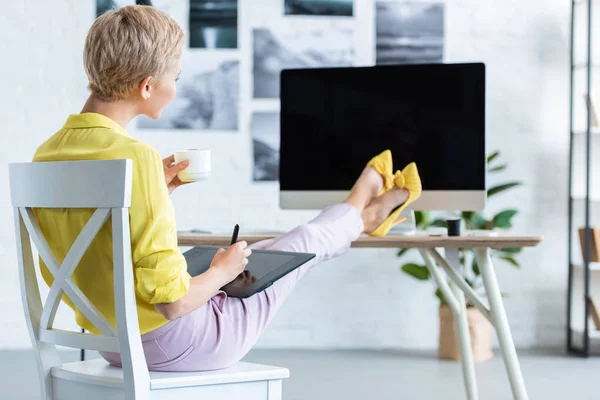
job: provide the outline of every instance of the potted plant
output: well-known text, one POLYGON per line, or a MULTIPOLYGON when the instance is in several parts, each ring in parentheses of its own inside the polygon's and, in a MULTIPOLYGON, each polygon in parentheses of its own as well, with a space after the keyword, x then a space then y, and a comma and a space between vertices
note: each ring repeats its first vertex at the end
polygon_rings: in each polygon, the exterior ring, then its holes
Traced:
MULTIPOLYGON (((446 227, 446 218, 461 218, 464 226, 467 230, 505 230, 512 227, 512 221, 518 211, 512 207, 501 211, 490 217, 481 212, 464 211, 459 214, 438 214, 435 218, 429 211, 415 212, 415 221, 417 229, 426 230, 431 227, 446 227)), ((492 358, 491 343, 491 326, 484 316, 473 306, 467 301, 467 315, 474 360, 478 363, 492 358)), ((439 314, 440 320, 440 328, 438 358, 459 360, 458 344, 452 312, 439 288, 434 292, 440 302, 439 314)), ((477 293, 482 294, 483 283, 474 253, 471 249, 460 249, 460 261, 462 273, 466 281, 477 293)), ((506 248, 498 250, 493 250, 491 254, 492 258, 515 267, 520 266, 516 258, 522 248, 506 248)), ((401 270, 416 279, 424 281, 431 279, 429 271, 424 264, 414 263, 406 263, 401 266, 401 270)), ((487 173, 492 174, 498 173, 506 169, 506 164, 499 163, 500 151, 495 151, 487 157, 487 173)), ((520 185, 521 182, 512 181, 493 186, 487 190, 487 198, 496 196, 520 185)), ((401 249, 398 253, 398 257, 404 257, 410 253, 412 249, 401 249)))

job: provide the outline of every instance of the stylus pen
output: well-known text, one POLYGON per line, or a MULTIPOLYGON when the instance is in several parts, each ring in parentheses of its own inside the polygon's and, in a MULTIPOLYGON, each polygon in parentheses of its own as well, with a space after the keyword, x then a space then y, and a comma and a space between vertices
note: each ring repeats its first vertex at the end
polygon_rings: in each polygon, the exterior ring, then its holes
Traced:
POLYGON ((231 241, 231 245, 232 245, 237 242, 239 231, 239 226, 237 223, 234 228, 234 229, 231 241))

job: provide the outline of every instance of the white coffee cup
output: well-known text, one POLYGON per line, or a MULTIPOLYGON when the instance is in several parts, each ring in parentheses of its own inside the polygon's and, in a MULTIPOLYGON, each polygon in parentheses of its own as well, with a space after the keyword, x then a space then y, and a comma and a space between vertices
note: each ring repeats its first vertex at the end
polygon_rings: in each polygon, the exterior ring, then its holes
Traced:
POLYGON ((210 176, 211 170, 211 149, 189 149, 187 150, 179 150, 174 153, 175 161, 177 163, 185 160, 189 160, 189 165, 183 170, 178 173, 179 179, 183 182, 192 182, 206 179, 210 176))

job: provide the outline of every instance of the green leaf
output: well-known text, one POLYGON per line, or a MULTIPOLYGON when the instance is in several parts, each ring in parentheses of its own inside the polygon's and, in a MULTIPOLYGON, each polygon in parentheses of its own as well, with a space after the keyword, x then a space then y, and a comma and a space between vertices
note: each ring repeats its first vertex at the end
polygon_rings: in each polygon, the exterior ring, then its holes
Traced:
POLYGON ((521 185, 521 182, 512 182, 504 184, 503 184, 490 188, 487 192, 487 196, 490 197, 497 194, 517 186, 521 185))
POLYGON ((501 171, 507 168, 507 164, 502 164, 504 165, 501 165, 488 169, 488 172, 496 172, 501 171))
POLYGON ((479 276, 480 275, 480 271, 478 266, 476 258, 474 257, 472 261, 472 270, 475 276, 479 276))
POLYGON ((489 224, 490 220, 489 222, 481 213, 475 213, 471 219, 471 229, 486 229, 489 224))
POLYGON ((506 261, 516 267, 520 267, 520 265, 517 260, 512 257, 508 256, 499 257, 503 260, 506 261))
POLYGON ((461 218, 467 222, 469 222, 472 218, 474 216, 475 212, 471 211, 463 211, 461 214, 461 218))
POLYGON ((408 274, 415 278, 419 280, 428 280, 430 276, 428 269, 424 265, 420 265, 412 263, 409 263, 402 266, 401 269, 408 274))
POLYGON ((397 254, 398 258, 399 257, 403 256, 406 252, 410 250, 411 249, 405 248, 404 249, 400 249, 397 254))
POLYGON ((437 288, 435 292, 435 296, 440 300, 440 304, 442 305, 446 305, 447 303, 447 302, 443 294, 439 288, 437 288))
POLYGON ((520 253, 522 250, 522 248, 504 248, 500 249, 500 251, 505 253, 514 254, 520 253))
POLYGON ((430 226, 435 227, 439 227, 446 228, 447 226, 446 221, 442 219, 436 219, 430 223, 430 226))
POLYGON ((495 215, 492 221, 494 227, 506 229, 512 227, 511 219, 519 212, 516 210, 505 210, 495 215))
POLYGON ((420 229, 426 230, 429 226, 429 212, 427 211, 415 211, 415 222, 416 226, 422 228, 420 229))
POLYGON ((496 158, 500 155, 500 152, 498 151, 493 152, 495 153, 490 154, 487 158, 487 164, 489 164, 496 158))

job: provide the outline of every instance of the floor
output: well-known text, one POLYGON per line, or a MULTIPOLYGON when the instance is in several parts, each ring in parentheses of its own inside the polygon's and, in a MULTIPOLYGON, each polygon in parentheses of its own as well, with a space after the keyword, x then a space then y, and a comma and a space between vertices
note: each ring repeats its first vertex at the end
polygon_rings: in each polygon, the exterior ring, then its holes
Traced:
MULTIPOLYGON (((250 353, 244 360, 254 362, 288 367, 292 376, 284 382, 284 400, 297 400, 342 399, 347 400, 370 399, 384 400, 415 399, 435 399, 454 400, 465 399, 459 363, 437 360, 434 354, 429 352, 359 351, 275 351, 257 350, 250 353)), ((530 399, 558 400, 567 399, 583 400, 600 398, 597 379, 600 368, 600 357, 587 359, 573 357, 558 353, 529 352, 519 354, 530 399)), ((37 400, 39 396, 36 385, 37 381, 33 353, 26 351, 0 351, 0 399, 37 400)), ((476 366, 480 398, 484 400, 504 400, 512 398, 501 357, 497 354, 494 359, 476 366)), ((74 360, 78 354, 66 354, 65 359, 74 360)))

